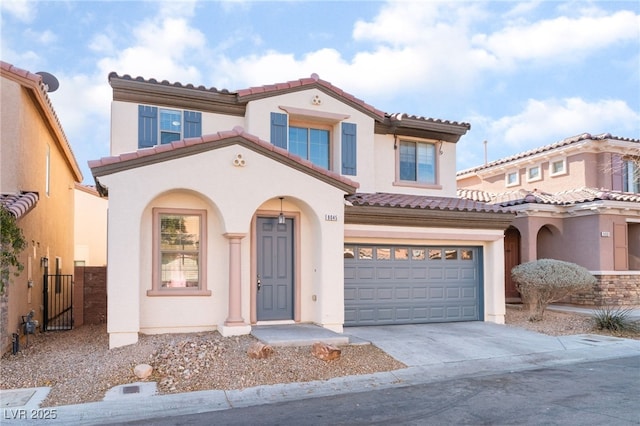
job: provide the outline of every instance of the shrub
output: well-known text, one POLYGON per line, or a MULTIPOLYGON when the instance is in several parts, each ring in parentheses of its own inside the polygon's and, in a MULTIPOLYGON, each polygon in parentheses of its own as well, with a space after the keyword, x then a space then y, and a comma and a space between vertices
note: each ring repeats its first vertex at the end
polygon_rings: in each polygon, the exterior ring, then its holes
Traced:
POLYGON ((513 279, 516 283, 516 287, 521 294, 523 302, 530 312, 529 321, 542 321, 545 309, 551 303, 561 300, 574 293, 588 290, 596 283, 596 279, 590 274, 588 270, 576 264, 552 259, 541 259, 521 264, 513 268, 511 272, 513 279))
POLYGON ((640 327, 637 321, 632 320, 630 317, 632 310, 619 307, 603 306, 594 310, 593 317, 595 323, 595 327, 599 330, 608 330, 616 332, 622 332, 626 331, 635 332, 639 331, 640 327))
POLYGON ((0 294, 4 294, 5 286, 9 283, 10 277, 10 270, 14 269, 14 275, 18 276, 20 272, 24 269, 24 265, 19 260, 20 254, 27 244, 21 229, 17 225, 15 218, 4 206, 0 205, 0 245, 1 249, 0 264, 0 294))

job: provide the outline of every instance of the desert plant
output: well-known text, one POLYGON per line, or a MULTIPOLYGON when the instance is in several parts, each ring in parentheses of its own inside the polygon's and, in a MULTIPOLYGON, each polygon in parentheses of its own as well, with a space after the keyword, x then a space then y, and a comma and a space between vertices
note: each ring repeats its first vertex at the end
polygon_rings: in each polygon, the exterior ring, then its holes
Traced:
POLYGON ((516 286, 522 297, 523 302, 528 308, 530 313, 529 321, 541 321, 546 307, 551 303, 559 301, 572 294, 590 289, 597 281, 585 268, 573 263, 551 259, 540 259, 535 261, 521 264, 513 268, 511 272, 513 280, 516 282, 516 286))
POLYGON ((596 329, 601 330, 608 330, 616 332, 623 332, 625 331, 636 332, 640 330, 640 324, 630 318, 632 311, 631 309, 613 306, 603 306, 594 310, 593 317, 596 329))
POLYGON ((13 273, 17 276, 24 269, 24 265, 19 260, 20 254, 27 244, 21 229, 17 226, 16 219, 4 206, 0 205, 0 244, 1 248, 0 267, 0 294, 4 294, 5 286, 10 282, 11 269, 14 269, 13 273))

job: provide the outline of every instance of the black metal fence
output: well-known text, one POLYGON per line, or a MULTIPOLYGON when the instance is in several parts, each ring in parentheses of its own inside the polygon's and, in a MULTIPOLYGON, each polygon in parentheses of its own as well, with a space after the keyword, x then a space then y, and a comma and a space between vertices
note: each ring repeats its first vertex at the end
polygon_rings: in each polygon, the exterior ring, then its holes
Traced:
POLYGON ((43 287, 44 299, 44 307, 42 331, 63 330, 70 330, 73 326, 73 275, 63 275, 58 274, 54 275, 44 275, 44 283, 43 287))

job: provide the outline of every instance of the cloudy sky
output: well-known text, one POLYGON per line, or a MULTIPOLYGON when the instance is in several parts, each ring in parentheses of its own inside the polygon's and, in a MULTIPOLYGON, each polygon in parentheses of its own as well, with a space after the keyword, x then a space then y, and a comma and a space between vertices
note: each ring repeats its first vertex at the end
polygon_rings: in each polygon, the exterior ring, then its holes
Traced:
POLYGON ((381 110, 470 123, 471 131, 458 142, 458 170, 484 163, 484 139, 488 141, 488 161, 547 144, 581 133, 610 133, 619 137, 640 138, 640 1, 560 1, 496 2, 322 1, 171 1, 35 1, 1 0, 1 59, 31 72, 46 71, 58 77, 60 88, 50 96, 83 172, 85 183, 93 183, 86 161, 109 155, 109 128, 111 92, 107 79, 109 72, 232 90, 308 77, 313 73, 381 110))

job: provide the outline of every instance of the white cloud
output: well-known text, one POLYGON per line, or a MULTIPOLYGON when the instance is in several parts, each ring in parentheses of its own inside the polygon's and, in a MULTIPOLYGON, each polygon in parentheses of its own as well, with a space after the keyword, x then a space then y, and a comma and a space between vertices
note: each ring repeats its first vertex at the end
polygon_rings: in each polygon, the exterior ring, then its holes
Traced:
POLYGON ((590 102, 580 98, 566 98, 564 99, 528 100, 524 110, 516 115, 503 117, 488 124, 488 131, 492 140, 501 141, 509 146, 522 150, 554 142, 563 138, 584 133, 596 134, 609 132, 618 136, 629 137, 631 133, 637 132, 640 119, 640 113, 629 107, 624 101, 608 99, 590 102))
POLYGON ((37 32, 30 29, 25 29, 25 36, 33 40, 42 45, 49 45, 57 41, 58 37, 50 30, 46 30, 41 32, 37 32))
POLYGON ((580 56, 602 49, 620 42, 638 40, 640 33, 640 16, 628 11, 621 11, 614 14, 605 16, 583 16, 576 18, 571 18, 564 16, 535 22, 528 25, 510 26, 492 34, 478 34, 473 37, 473 45, 486 50, 496 57, 502 65, 512 65, 513 61, 534 60, 569 60, 573 57, 580 56))
POLYGON ((4 0, 0 2, 0 9, 3 13, 7 13, 19 20, 23 22, 31 22, 36 14, 36 8, 35 3, 37 2, 26 0, 4 0))

